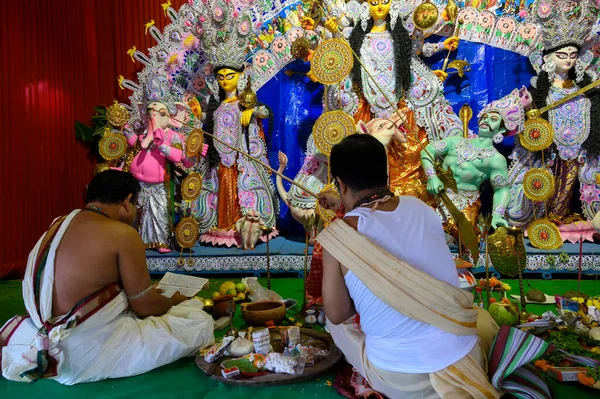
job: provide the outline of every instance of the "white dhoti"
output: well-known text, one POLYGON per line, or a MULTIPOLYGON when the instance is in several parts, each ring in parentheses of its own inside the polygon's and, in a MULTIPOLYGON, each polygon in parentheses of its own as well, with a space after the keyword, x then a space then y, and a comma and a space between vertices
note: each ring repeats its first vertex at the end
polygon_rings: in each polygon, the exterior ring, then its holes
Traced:
POLYGON ((5 378, 17 381, 34 381, 39 378, 50 378, 67 385, 137 375, 172 362, 180 358, 193 355, 200 349, 212 344, 214 340, 214 323, 212 318, 204 312, 202 302, 194 298, 171 308, 164 316, 139 319, 130 309, 126 294, 117 284, 113 284, 83 300, 67 315, 52 319, 52 295, 54 284, 54 261, 56 250, 71 220, 80 211, 76 210, 63 220, 54 223, 50 230, 40 239, 29 257, 23 288, 24 301, 29 315, 10 319, 0 331, 2 373, 5 378))

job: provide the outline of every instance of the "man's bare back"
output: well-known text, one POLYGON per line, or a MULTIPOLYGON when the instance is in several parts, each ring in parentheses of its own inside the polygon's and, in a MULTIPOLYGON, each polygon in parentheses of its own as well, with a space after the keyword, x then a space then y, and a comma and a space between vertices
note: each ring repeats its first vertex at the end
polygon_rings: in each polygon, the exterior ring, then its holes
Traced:
POLYGON ((66 314, 82 299, 114 282, 119 282, 120 278, 118 262, 119 258, 119 251, 132 245, 135 238, 142 242, 137 233, 131 226, 91 211, 81 211, 73 220, 67 230, 57 250, 55 264, 55 280, 53 296, 53 316, 58 316, 66 314))

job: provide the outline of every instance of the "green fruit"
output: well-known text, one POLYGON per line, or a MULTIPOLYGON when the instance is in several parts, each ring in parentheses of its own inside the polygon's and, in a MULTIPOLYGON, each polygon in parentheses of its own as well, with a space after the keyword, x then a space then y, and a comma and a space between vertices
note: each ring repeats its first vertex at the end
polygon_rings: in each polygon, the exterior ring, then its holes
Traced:
POLYGON ((244 283, 238 283, 236 286, 236 291, 239 293, 245 292, 246 291, 246 287, 244 283))
POLYGON ((218 298, 222 295, 221 294, 220 292, 213 292, 212 294, 212 298, 213 300, 218 298))
POLYGON ((495 302, 497 303, 492 303, 489 307, 489 313, 499 326, 507 325, 508 326, 514 326, 520 323, 519 314, 512 305, 503 303, 495 302))
POLYGON ((220 287, 219 291, 221 295, 226 295, 228 290, 234 289, 233 290, 235 291, 235 287, 236 287, 235 283, 234 283, 230 281, 226 281, 228 282, 224 282, 220 287))
POLYGON ((235 289, 230 289, 226 291, 226 295, 236 295, 237 293, 235 289))

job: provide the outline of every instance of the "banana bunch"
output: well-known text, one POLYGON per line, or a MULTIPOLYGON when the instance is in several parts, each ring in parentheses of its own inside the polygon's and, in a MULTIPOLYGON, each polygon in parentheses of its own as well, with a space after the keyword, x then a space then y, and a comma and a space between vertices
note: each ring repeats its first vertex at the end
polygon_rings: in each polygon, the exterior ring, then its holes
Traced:
POLYGON ((597 309, 599 309, 600 311, 600 299, 592 298, 591 298, 587 300, 586 304, 588 307, 593 306, 597 309))

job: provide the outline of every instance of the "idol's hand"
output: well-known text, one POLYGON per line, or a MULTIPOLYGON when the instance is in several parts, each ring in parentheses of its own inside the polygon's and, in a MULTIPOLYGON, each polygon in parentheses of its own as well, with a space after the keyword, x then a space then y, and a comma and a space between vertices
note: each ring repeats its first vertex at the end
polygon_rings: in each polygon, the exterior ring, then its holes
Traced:
POLYGON ((145 137, 140 136, 141 140, 141 145, 142 149, 147 149, 154 140, 154 137, 153 132, 150 127, 145 137))
POLYGON ((446 38, 448 39, 444 40, 444 48, 449 51, 455 51, 458 47, 459 42, 459 38, 455 36, 454 37, 446 38))
POLYGON ((448 75, 447 73, 441 70, 434 70, 433 73, 438 77, 441 82, 444 82, 446 79, 448 75))
POLYGON ((314 53, 314 50, 310 50, 310 48, 306 57, 304 59, 305 62, 310 62, 313 57, 314 53))
POLYGON ((302 20, 301 25, 302 29, 309 30, 314 30, 315 21, 312 18, 308 17, 304 17, 302 20))
POLYGON ((307 77, 313 82, 317 82, 317 80, 313 72, 311 71, 313 70, 309 70, 308 74, 307 72, 307 77))
POLYGON ((164 130, 159 128, 160 129, 156 129, 153 133, 153 140, 155 145, 162 145, 164 141, 165 135, 164 130))
POLYGON ((247 109, 242 112, 241 119, 241 123, 243 127, 245 127, 249 126, 250 122, 254 112, 255 108, 250 108, 252 109, 247 109))
POLYGON ((339 194, 332 190, 328 190, 319 194, 318 199, 320 206, 326 209, 331 210, 337 212, 340 208, 342 204, 339 194))
POLYGON ((427 191, 431 194, 435 195, 442 191, 444 188, 444 186, 441 180, 436 176, 430 176, 427 182, 427 191))
POLYGON ((492 220, 491 225, 494 229, 496 229, 501 226, 508 227, 509 227, 509 225, 507 221, 501 216, 497 214, 495 214, 492 216, 492 220))
POLYGON ((337 33, 338 31, 338 26, 337 19, 333 17, 327 20, 324 25, 326 29, 330 31, 332 33, 337 33))

